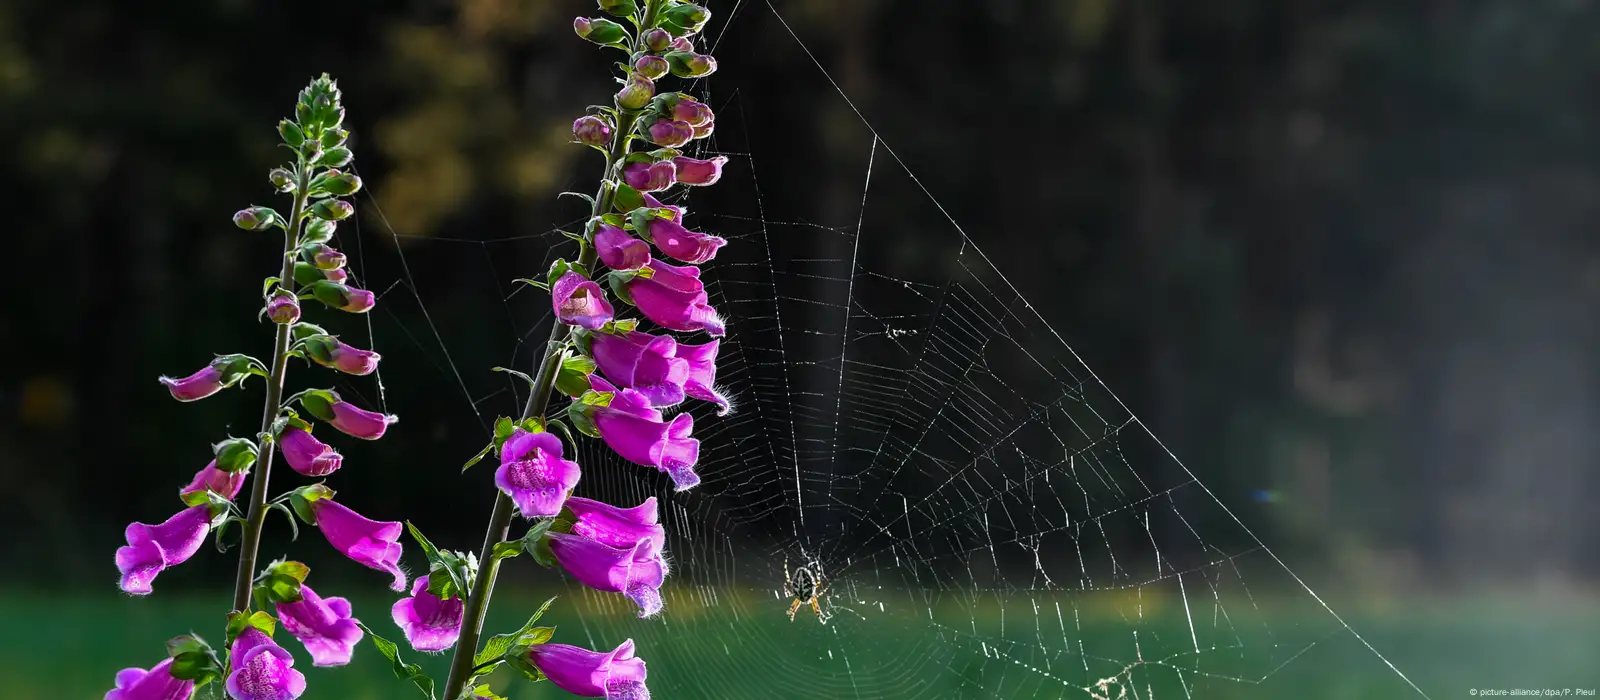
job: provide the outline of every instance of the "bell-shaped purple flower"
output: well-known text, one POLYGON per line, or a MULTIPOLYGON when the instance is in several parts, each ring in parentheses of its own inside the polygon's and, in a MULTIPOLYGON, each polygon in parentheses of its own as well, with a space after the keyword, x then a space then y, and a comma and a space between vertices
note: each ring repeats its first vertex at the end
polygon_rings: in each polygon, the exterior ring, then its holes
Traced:
POLYGON ((209 490, 228 500, 235 498, 241 489, 248 471, 243 469, 230 473, 217 468, 215 458, 199 471, 188 485, 181 489, 179 493, 180 497, 190 493, 201 492, 209 490))
POLYGON ((224 388, 222 371, 212 364, 186 377, 178 379, 163 376, 158 379, 167 386, 173 398, 183 402, 193 401, 209 397, 224 388))
POLYGON ((569 270, 556 283, 552 289, 552 302, 555 313, 562 322, 594 330, 602 327, 613 318, 613 309, 598 285, 577 272, 569 270))
POLYGON ((667 189, 675 182, 676 174, 676 165, 668 159, 654 163, 649 163, 638 161, 631 162, 624 166, 623 171, 624 182, 640 192, 655 192, 667 189))
POLYGON ((716 362, 720 343, 718 339, 699 345, 678 344, 676 356, 688 362, 689 374, 684 386, 687 395, 702 400, 714 403, 719 407, 718 415, 726 415, 731 409, 731 402, 715 386, 717 371, 716 362))
POLYGON ((674 148, 682 146, 693 139, 693 126, 686 122, 663 119, 658 119, 646 129, 650 142, 666 148, 674 148))
POLYGON ((313 361, 320 365, 353 375, 364 376, 376 371, 381 357, 380 353, 351 346, 331 336, 319 334, 306 339, 304 345, 306 355, 313 361))
POLYGON ((672 100, 669 115, 671 119, 685 122, 694 127, 704 126, 712 122, 715 115, 709 106, 681 93, 675 93, 676 97, 672 100))
POLYGON ((721 178, 722 170, 728 160, 726 156, 717 156, 708 160, 697 159, 681 156, 673 158, 677 171, 677 181, 682 184, 692 186, 707 186, 715 184, 721 178))
POLYGON ((424 652, 438 652, 449 648, 456 643, 464 617, 464 602, 460 597, 442 600, 427 591, 428 576, 420 576, 414 582, 410 596, 395 603, 392 608, 393 622, 401 628, 405 636, 414 649, 424 652))
POLYGON ((577 463, 563 458, 563 446, 560 438, 549 432, 532 433, 518 429, 501 445, 501 464, 495 475, 496 486, 512 499, 524 518, 553 517, 560 513, 569 493, 579 481, 581 470, 577 463))
POLYGON ((406 574, 398 567, 402 549, 399 539, 403 528, 401 522, 369 520, 343 505, 328 499, 320 499, 312 503, 318 527, 332 546, 351 560, 373 569, 390 573, 395 579, 390 589, 397 591, 405 590, 406 574))
POLYGON ((156 576, 167 567, 182 563, 195 554, 204 542, 209 531, 213 515, 208 504, 199 504, 181 511, 159 525, 132 523, 125 530, 127 545, 116 550, 115 561, 122 575, 120 585, 124 592, 134 595, 148 595, 152 589, 151 585, 156 576))
POLYGON ((653 467, 668 474, 674 481, 677 491, 687 490, 699 483, 700 478, 693 470, 699 455, 699 441, 691 437, 694 419, 690 413, 679 413, 669 422, 664 422, 660 412, 651 407, 648 398, 634 389, 618 389, 597 375, 590 375, 590 384, 594 391, 615 393, 609 406, 592 407, 592 419, 603 440, 620 456, 636 464, 653 467))
POLYGON ((708 297, 699 278, 700 269, 690 266, 672 266, 657 260, 647 265, 655 274, 651 277, 635 277, 625 285, 641 314, 666 329, 684 332, 703 330, 715 337, 721 337, 725 331, 723 320, 708 303, 708 297))
POLYGON ((397 416, 362 409, 344 401, 335 401, 329 407, 335 417, 328 423, 349 436, 361 439, 374 440, 381 438, 389 425, 398 422, 397 416))
POLYGON ((551 532, 546 535, 551 551, 562 567, 581 583, 598 591, 623 593, 640 607, 640 617, 649 617, 659 613, 663 606, 659 591, 669 568, 655 540, 641 539, 631 547, 614 547, 584 536, 551 532))
POLYGON ((116 675, 116 687, 104 695, 104 700, 188 700, 193 695, 194 681, 176 679, 170 674, 171 658, 162 661, 148 671, 137 668, 125 668, 116 675))
POLYGON ((288 294, 278 294, 269 301, 266 307, 266 316, 275 323, 287 325, 297 322, 301 316, 301 310, 295 297, 288 294))
POLYGON ((690 367, 686 361, 675 357, 677 341, 669 335, 657 336, 635 331, 619 335, 596 333, 591 336, 591 354, 598 368, 605 377, 619 386, 636 390, 646 398, 651 406, 657 408, 675 405, 682 402, 685 396, 685 382, 689 379, 690 367))
POLYGON ((303 476, 314 477, 326 476, 338 470, 342 464, 342 456, 330 446, 316 439, 311 433, 291 425, 285 428, 279 438, 280 451, 292 469, 303 476))
POLYGON ((649 217, 647 235, 660 251, 669 257, 691 264, 700 264, 713 259, 720 248, 728 242, 723 238, 689 230, 676 221, 657 217, 649 217))
POLYGON ((355 645, 365 636, 353 617, 350 603, 343 597, 320 598, 309 586, 301 585, 302 600, 294 603, 277 603, 276 608, 280 620, 288 633, 300 640, 318 667, 341 666, 350 663, 355 645))
POLYGON ((650 262, 649 244, 632 236, 622 228, 602 223, 596 229, 593 242, 599 259, 608 267, 615 270, 627 270, 636 269, 650 262))
POLYGON ((229 663, 230 671, 225 684, 228 694, 235 700, 293 700, 301 696, 307 687, 304 675, 293 668, 294 660, 291 654, 276 643, 273 639, 254 627, 246 627, 231 647, 229 663))
POLYGON ((550 643, 528 647, 528 661, 542 672, 554 685, 572 694, 584 697, 597 697, 609 700, 649 700, 650 695, 645 683, 647 675, 646 662, 634 656, 634 642, 629 639, 610 652, 597 652, 569 645, 550 643))
POLYGON ((665 529, 659 523, 657 500, 651 496, 638 506, 624 509, 591 499, 573 497, 568 499, 566 507, 575 517, 570 533, 580 535, 610 546, 630 549, 641 541, 651 540, 658 551, 663 551, 665 543, 665 529))

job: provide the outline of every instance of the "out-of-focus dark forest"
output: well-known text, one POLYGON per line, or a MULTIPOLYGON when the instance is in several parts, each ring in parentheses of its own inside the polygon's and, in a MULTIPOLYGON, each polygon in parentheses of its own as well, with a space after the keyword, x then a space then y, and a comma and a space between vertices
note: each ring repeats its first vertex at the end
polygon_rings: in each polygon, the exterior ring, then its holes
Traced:
MULTIPOLYGON (((1600 299, 1600 42, 1600 5, 1586 0, 1207 0, 785 0, 773 3, 877 131, 1061 334, 1213 491, 1294 565, 1375 588, 1594 580, 1597 569, 1597 303, 1600 299)), ((232 211, 272 199, 264 174, 281 160, 273 127, 307 79, 326 70, 341 82, 366 190, 352 256, 388 287, 372 320, 386 358, 383 398, 404 420, 387 439, 346 449, 347 463, 367 473, 356 497, 427 522, 434 538, 474 544, 490 497, 485 473, 457 474, 486 436, 471 403, 505 382, 487 367, 529 361, 507 355, 541 310, 532 294, 506 299, 510 279, 540 272, 478 242, 540 233, 577 215, 556 193, 594 181, 593 154, 568 144, 570 120, 613 90, 599 77, 610 58, 571 36, 571 16, 594 11, 588 3, 539 0, 344 2, 13 0, 0 6, 0 169, 9 229, 0 379, 0 524, 11 575, 108 587, 122 525, 167 514, 178 482, 204 463, 206 442, 254 431, 259 399, 230 393, 197 409, 170 401, 155 377, 192 372, 214 353, 264 350, 268 335, 252 316, 278 240, 234 229, 232 211)), ((762 168, 808 184, 760 196, 854 220, 871 137, 761 1, 743 3, 719 49, 743 121, 762 168)), ((914 250, 922 213, 873 234, 914 250)), ((197 582, 232 565, 214 556, 163 580, 197 582)), ((896 198, 875 205, 930 209, 929 200, 896 198)), ((478 409, 491 417, 513 403, 501 395, 478 409)), ((726 19, 734 2, 710 3, 726 19)))

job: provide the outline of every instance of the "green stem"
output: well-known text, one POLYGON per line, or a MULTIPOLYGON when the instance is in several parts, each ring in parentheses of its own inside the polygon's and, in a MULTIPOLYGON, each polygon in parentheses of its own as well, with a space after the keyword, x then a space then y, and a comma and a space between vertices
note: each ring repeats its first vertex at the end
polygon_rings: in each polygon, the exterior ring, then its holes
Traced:
MULTIPOLYGON (((459 697, 475 670, 474 659, 500 562, 493 554, 493 547, 506 539, 515 508, 513 502, 504 492, 498 492, 479 557, 479 570, 466 605, 461 633, 455 649, 443 699, 454 700, 459 697)), ((545 415, 556 378, 571 327, 554 318, 546 352, 535 375, 535 383, 523 411, 522 419, 545 415)), ((619 120, 607 159, 607 168, 593 206, 591 218, 604 214, 611 208, 616 179, 620 177, 622 156, 626 154, 632 140, 627 136, 633 130, 636 114, 624 113, 619 120)), ((593 269, 596 261, 596 249, 591 245, 584 245, 578 262, 586 270, 593 269)))
MULTIPOLYGON (((249 609, 262 527, 269 509, 267 503, 270 471, 275 453, 275 441, 263 440, 252 483, 252 489, 241 541, 241 549, 234 593, 233 610, 240 613, 249 609)), ((296 170, 296 191, 291 214, 284 228, 283 266, 279 278, 282 289, 294 293, 294 253, 299 243, 300 221, 306 203, 310 169, 302 156, 296 170)), ((291 341, 291 324, 277 324, 277 329, 260 435, 266 435, 280 410, 291 341)))

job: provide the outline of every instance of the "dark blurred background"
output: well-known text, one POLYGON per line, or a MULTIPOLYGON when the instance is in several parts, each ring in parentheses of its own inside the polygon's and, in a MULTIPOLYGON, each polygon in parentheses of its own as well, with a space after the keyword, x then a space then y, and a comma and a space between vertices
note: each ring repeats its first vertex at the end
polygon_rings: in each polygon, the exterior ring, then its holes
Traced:
MULTIPOLYGON (((1297 570, 1348 596, 1425 598, 1481 590, 1588 593, 1600 575, 1597 449, 1600 156, 1600 5, 1586 0, 1030 0, 785 0, 774 5, 879 134, 1039 311, 1174 452, 1297 570)), ((121 527, 170 513, 173 489, 206 460, 205 443, 255 431, 258 399, 231 392, 198 408, 172 402, 154 379, 197 370, 213 353, 269 351, 254 296, 279 241, 232 228, 228 216, 246 203, 275 204, 264 176, 281 158, 273 128, 306 80, 326 70, 341 82, 366 190, 359 225, 340 231, 356 270, 384 296, 371 318, 329 324, 386 352, 382 396, 370 380, 339 388, 405 416, 390 438, 343 450, 369 473, 351 498, 426 522, 436 541, 478 542, 487 472, 460 479, 457 466, 483 444, 487 423, 517 403, 495 365, 528 365, 527 343, 542 337, 543 296, 515 294, 511 280, 543 271, 549 229, 583 214, 560 190, 593 188, 594 157, 567 144, 570 120, 613 90, 599 77, 613 58, 572 37, 569 20, 590 4, 541 0, 341 2, 10 0, 0 10, 0 175, 11 231, 0 342, 9 358, 0 371, 0 522, 8 586, 109 592, 121 527)), ((855 221, 872 136, 763 2, 743 2, 717 52, 727 74, 708 83, 724 124, 736 117, 760 168, 798 185, 759 192, 769 210, 809 210, 831 226, 855 221)), ((880 246, 915 248, 932 201, 911 196, 874 202, 920 213, 872 231, 880 246)), ((164 573, 162 585, 200 589, 232 568, 227 556, 164 573)), ((908 254, 902 276, 937 272, 941 261, 908 254)), ((756 197, 737 183, 700 206, 756 197)), ((733 2, 710 3, 725 19, 733 2)))

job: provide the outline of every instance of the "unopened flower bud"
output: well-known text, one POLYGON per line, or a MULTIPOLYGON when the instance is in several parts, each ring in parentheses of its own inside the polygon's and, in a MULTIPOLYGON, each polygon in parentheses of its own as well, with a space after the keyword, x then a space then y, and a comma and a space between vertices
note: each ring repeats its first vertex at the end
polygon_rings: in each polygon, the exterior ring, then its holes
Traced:
POLYGON ((677 172, 677 181, 682 184, 690 186, 706 186, 714 184, 720 179, 723 167, 728 160, 726 156, 717 156, 708 160, 703 160, 680 156, 673 159, 677 172))
POLYGON ((680 4, 668 8, 661 14, 661 25, 676 36, 692 35, 700 32, 711 17, 710 11, 703 7, 691 4, 680 4))
POLYGON ((657 119, 655 123, 651 125, 647 129, 650 141, 660 146, 668 148, 676 148, 689 142, 693 137, 693 127, 686 122, 663 119, 657 119))
POLYGON ((297 148, 301 146, 304 140, 304 134, 299 125, 292 121, 285 119, 280 122, 278 128, 279 132, 284 142, 292 148, 297 148))
POLYGON ((331 169, 313 181, 314 187, 335 196, 346 196, 354 193, 361 188, 362 182, 360 178, 352 173, 345 173, 335 169, 331 169))
POLYGON ((702 139, 711 135, 714 130, 714 124, 709 122, 702 126, 694 127, 693 131, 694 139, 702 139))
POLYGON ((714 115, 709 106, 685 95, 678 93, 676 101, 671 106, 670 117, 675 120, 686 122, 695 127, 703 126, 713 121, 714 115))
POLYGON ((626 184, 641 192, 654 192, 667 189, 675 182, 676 170, 675 164, 670 161, 662 161, 654 163, 649 163, 636 161, 627 164, 623 169, 623 177, 626 184))
POLYGON ((353 158, 353 154, 348 148, 342 147, 335 147, 324 151, 315 159, 315 165, 320 166, 334 168, 342 167, 348 164, 353 158))
POLYGON ((276 213, 268 207, 253 206, 236 212, 232 219, 235 225, 244 230, 263 230, 272 225, 277 219, 276 213))
POLYGON ((306 242, 325 242, 331 239, 335 232, 337 226, 336 222, 314 218, 304 227, 304 238, 306 242))
POLYGON ((668 62, 673 75, 684 78, 697 78, 709 75, 717 70, 717 64, 713 56, 684 51, 674 51, 666 54, 665 58, 668 62))
POLYGON ((668 48, 673 51, 677 51, 692 52, 694 48, 692 41, 686 36, 673 39, 668 45, 668 48))
POLYGON ((630 77, 627 84, 615 96, 616 105, 621 109, 632 110, 640 109, 649 103, 654 94, 654 85, 651 80, 638 73, 634 73, 630 77))
POLYGON ((341 146, 347 141, 349 135, 348 131, 341 128, 332 128, 323 132, 319 140, 321 146, 326 149, 330 149, 341 146))
POLYGON ((626 17, 635 13, 638 9, 635 0, 598 0, 598 5, 600 9, 608 14, 619 17, 626 17))
POLYGON ((306 290, 315 298, 328 306, 353 313, 363 313, 371 309, 375 304, 375 296, 371 291, 353 288, 337 282, 325 280, 307 285, 306 290))
POLYGON ((598 116, 588 115, 574 121, 572 129, 574 140, 587 145, 605 148, 610 142, 612 128, 607 120, 598 116))
POLYGON ((664 30, 659 28, 652 28, 644 33, 642 36, 643 43, 648 50, 655 53, 659 53, 664 51, 671 45, 673 38, 671 34, 664 30))
POLYGON ((574 20, 574 30, 579 37, 600 45, 608 45, 620 43, 626 38, 626 32, 622 26, 613 21, 601 18, 592 19, 580 17, 574 20))
POLYGON ((341 252, 323 243, 310 243, 301 248, 305 258, 317 268, 324 271, 343 268, 346 263, 346 256, 341 252))
POLYGON ((298 321, 301 314, 299 306, 294 296, 284 293, 280 293, 272 298, 268 303, 266 309, 266 316, 277 324, 291 324, 298 321))
POLYGON ((345 344, 333 337, 325 335, 318 335, 304 340, 305 354, 317 364, 349 374, 361 376, 370 374, 376 370, 381 357, 378 353, 353 347, 345 344))
POLYGON ((277 192, 284 193, 293 192, 296 186, 293 176, 288 170, 281 168, 277 168, 269 171, 269 180, 277 192))
POLYGON ((348 273, 344 268, 329 270, 322 271, 325 279, 329 281, 340 283, 345 283, 348 279, 348 273))
POLYGON ((651 55, 643 55, 634 64, 635 71, 653 80, 661 78, 669 72, 670 66, 663 57, 651 55))
POLYGON ((345 201, 334 199, 324 199, 316 203, 312 208, 312 213, 316 218, 334 221, 345 219, 352 215, 354 210, 352 205, 345 201))

